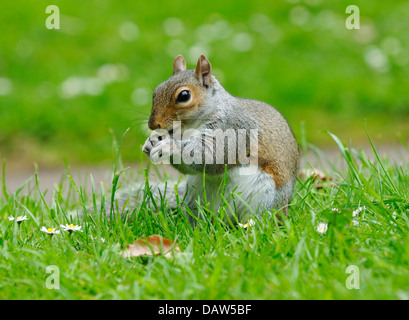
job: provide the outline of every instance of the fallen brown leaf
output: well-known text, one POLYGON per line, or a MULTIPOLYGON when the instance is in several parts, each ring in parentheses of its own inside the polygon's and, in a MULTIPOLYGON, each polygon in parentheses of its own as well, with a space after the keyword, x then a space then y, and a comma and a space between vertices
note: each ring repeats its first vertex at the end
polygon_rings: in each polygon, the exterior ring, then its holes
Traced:
POLYGON ((143 256, 163 255, 169 258, 171 254, 176 252, 180 252, 180 248, 174 241, 166 239, 159 235, 152 235, 145 238, 137 239, 134 244, 128 245, 126 249, 120 252, 121 255, 125 257, 134 257, 143 256))

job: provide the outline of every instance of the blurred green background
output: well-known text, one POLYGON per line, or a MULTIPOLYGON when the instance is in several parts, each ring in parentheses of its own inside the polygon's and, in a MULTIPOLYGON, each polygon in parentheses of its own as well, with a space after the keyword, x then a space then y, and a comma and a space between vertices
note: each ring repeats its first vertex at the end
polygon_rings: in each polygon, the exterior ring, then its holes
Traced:
POLYGON ((379 143, 390 144, 409 136, 409 2, 404 0, 387 2, 379 0, 344 1, 303 0, 271 1, 117 1, 109 0, 87 1, 4 1, 0 5, 0 153, 9 163, 59 165, 66 159, 70 164, 111 162, 112 156, 112 133, 119 138, 129 126, 132 130, 125 136, 122 154, 124 161, 134 161, 140 157, 140 147, 148 135, 146 120, 150 111, 152 90, 171 75, 173 58, 178 54, 184 54, 190 68, 195 66, 198 56, 205 52, 213 66, 215 75, 229 92, 238 96, 266 101, 277 108, 286 116, 299 140, 304 125, 309 141, 323 147, 333 142, 319 130, 330 130, 345 140, 351 139, 355 144, 367 141, 364 126, 364 118, 372 138, 379 143), (346 7, 351 4, 359 5, 361 29, 349 30, 345 27, 346 7), (60 12, 60 30, 48 30, 44 24, 48 16, 45 12, 47 5, 58 5, 60 12))

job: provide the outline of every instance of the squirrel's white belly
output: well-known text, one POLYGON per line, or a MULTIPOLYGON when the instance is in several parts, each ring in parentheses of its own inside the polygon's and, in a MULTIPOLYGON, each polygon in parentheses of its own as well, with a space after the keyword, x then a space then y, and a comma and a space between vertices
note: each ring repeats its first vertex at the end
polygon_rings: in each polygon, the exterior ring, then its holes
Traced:
MULTIPOLYGON (((249 168, 253 174, 248 174, 244 175, 240 167, 229 169, 225 188, 224 197, 228 202, 233 214, 237 215, 239 221, 247 221, 253 214, 261 215, 263 211, 263 207, 268 211, 272 209, 277 199, 277 191, 272 176, 264 172, 257 167, 249 168)), ((187 189, 186 202, 192 210, 196 207, 197 198, 204 199, 206 195, 207 202, 209 202, 216 212, 218 210, 223 200, 221 196, 223 186, 224 175, 206 175, 205 183, 203 183, 203 175, 187 175, 187 189)))

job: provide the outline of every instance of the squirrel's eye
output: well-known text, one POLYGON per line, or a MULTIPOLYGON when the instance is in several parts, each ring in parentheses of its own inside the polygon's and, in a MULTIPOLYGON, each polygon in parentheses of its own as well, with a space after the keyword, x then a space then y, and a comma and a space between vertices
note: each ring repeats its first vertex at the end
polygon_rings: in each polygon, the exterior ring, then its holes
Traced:
POLYGON ((176 102, 186 102, 190 100, 191 96, 191 92, 188 90, 184 90, 180 92, 177 98, 176 102))

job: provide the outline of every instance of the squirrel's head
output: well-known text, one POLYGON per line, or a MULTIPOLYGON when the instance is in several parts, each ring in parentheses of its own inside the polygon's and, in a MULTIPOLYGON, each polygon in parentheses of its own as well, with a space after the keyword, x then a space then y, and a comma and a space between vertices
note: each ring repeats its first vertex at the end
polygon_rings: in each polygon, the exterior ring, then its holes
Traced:
POLYGON ((196 120, 201 108, 204 104, 208 92, 212 87, 211 65, 207 58, 203 55, 199 57, 196 68, 187 70, 185 59, 180 55, 174 59, 173 66, 173 75, 167 80, 156 87, 153 94, 153 105, 148 124, 150 130, 163 129, 168 131, 172 129, 173 121, 180 121, 182 126, 187 124, 196 120))

